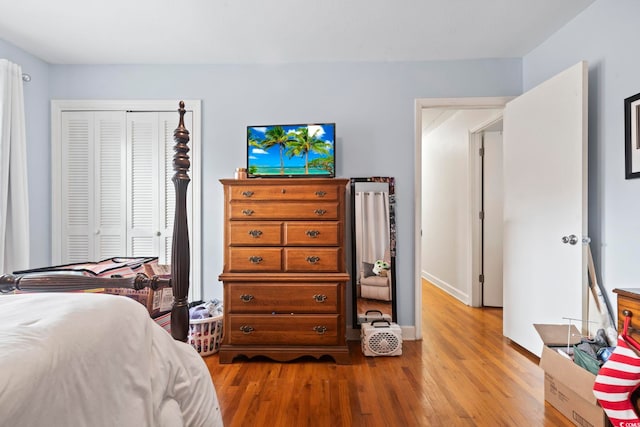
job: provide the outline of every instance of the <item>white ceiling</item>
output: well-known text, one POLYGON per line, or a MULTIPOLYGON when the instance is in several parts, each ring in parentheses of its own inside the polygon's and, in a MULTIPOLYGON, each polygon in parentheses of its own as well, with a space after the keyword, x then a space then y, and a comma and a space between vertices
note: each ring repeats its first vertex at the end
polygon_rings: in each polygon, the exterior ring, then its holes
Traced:
POLYGON ((522 57, 591 4, 593 0, 269 0, 56 0, 0 0, 0 38, 5 40, 50 63, 59 64, 142 64, 179 63, 202 64, 240 63, 277 63, 335 61, 408 61, 522 57))

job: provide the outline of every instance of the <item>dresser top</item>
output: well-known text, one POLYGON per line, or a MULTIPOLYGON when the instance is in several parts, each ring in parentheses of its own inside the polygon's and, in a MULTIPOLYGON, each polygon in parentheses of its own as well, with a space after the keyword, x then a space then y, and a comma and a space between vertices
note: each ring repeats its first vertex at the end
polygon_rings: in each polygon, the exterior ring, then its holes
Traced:
POLYGON ((349 182, 349 178, 314 178, 297 177, 293 178, 258 178, 236 179, 231 178, 227 179, 220 179, 220 182, 225 185, 249 185, 253 186, 266 185, 298 185, 321 184, 334 184, 345 185, 349 182))
POLYGON ((613 292, 621 295, 637 299, 640 299, 640 288, 618 288, 613 290, 613 292))

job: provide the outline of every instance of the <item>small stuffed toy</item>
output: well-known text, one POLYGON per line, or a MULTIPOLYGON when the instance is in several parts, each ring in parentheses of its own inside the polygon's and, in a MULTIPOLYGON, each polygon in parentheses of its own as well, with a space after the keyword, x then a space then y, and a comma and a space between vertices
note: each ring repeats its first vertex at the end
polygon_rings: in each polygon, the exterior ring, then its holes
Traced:
POLYGON ((379 276, 386 276, 387 272, 387 271, 390 267, 389 263, 383 260, 378 260, 374 263, 373 270, 372 268, 373 273, 379 276))

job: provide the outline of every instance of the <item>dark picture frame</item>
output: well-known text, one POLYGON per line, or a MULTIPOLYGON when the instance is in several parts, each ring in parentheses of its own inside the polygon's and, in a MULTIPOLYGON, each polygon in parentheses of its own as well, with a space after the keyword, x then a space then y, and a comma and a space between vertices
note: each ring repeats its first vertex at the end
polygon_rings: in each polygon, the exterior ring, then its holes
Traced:
POLYGON ((625 146, 625 179, 640 178, 640 93, 624 99, 625 146))

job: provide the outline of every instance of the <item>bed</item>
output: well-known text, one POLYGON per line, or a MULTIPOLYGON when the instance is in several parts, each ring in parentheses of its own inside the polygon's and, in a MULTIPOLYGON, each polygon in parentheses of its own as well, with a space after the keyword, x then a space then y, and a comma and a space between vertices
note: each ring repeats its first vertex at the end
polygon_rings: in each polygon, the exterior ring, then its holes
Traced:
POLYGON ((189 324, 188 291, 189 283, 189 241, 186 210, 186 195, 189 182, 188 130, 184 126, 185 105, 179 102, 179 124, 174 133, 175 147, 173 179, 176 195, 170 280, 142 274, 131 277, 94 277, 66 272, 22 274, 5 274, 0 277, 0 359, 0 404, 1 424, 15 426, 126 426, 137 427, 222 426, 222 421, 216 393, 206 364, 194 348, 187 343, 189 324), (146 287, 155 289, 169 284, 174 292, 171 310, 171 335, 152 320, 146 308, 134 300, 120 296, 83 291, 98 288, 142 289, 146 287))

